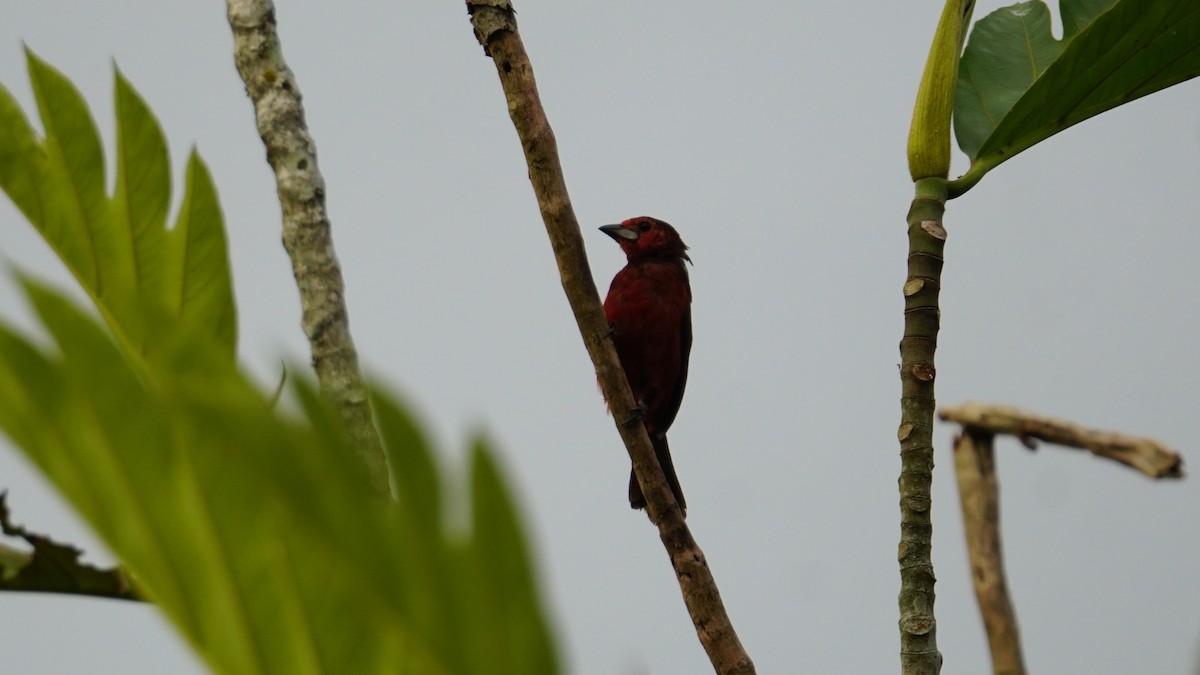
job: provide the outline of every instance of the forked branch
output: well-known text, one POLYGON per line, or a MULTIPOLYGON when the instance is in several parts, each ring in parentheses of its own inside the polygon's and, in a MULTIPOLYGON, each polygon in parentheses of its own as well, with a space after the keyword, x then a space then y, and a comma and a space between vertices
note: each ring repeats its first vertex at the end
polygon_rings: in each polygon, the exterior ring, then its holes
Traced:
POLYGON ((1182 459, 1175 451, 1152 439, 1090 429, 1069 422, 1047 418, 1010 407, 969 403, 962 406, 943 408, 938 412, 941 420, 962 423, 963 431, 955 441, 954 456, 965 533, 976 596, 989 641, 994 673, 998 675, 1024 675, 1025 669, 1015 613, 1008 590, 1001 545, 999 492, 994 460, 994 439, 997 434, 1013 434, 1029 448, 1034 448, 1034 439, 1084 449, 1134 468, 1153 478, 1177 478, 1182 476, 1182 459))

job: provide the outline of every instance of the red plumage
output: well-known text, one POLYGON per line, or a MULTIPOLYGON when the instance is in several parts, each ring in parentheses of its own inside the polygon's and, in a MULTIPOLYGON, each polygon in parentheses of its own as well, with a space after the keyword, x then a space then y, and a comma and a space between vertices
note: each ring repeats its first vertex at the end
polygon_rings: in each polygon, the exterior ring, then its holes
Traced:
MULTIPOLYGON (((599 228, 618 242, 627 257, 627 265, 614 277, 604 304, 604 308, 616 349, 635 398, 643 408, 642 420, 654 446, 658 460, 681 509, 686 511, 686 502, 672 463, 666 435, 678 412, 685 388, 692 339, 690 286, 685 261, 690 262, 686 247, 672 225, 649 217, 639 217, 599 228)), ((646 502, 635 475, 631 473, 629 495, 631 508, 645 508, 646 502)))

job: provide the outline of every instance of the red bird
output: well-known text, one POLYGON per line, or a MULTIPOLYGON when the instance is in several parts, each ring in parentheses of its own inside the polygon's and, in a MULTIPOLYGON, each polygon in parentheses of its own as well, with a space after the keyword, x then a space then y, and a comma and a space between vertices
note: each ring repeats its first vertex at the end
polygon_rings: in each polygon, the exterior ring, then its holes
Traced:
MULTIPOLYGON (((658 461, 682 511, 686 512, 686 502, 673 466, 666 435, 679 409, 685 388, 692 337, 690 284, 684 261, 691 262, 685 245, 672 225, 650 217, 639 217, 598 228, 616 241, 627 256, 627 265, 614 277, 604 304, 604 308, 616 349, 635 398, 639 403, 643 422, 654 447, 658 461)), ((635 474, 630 474, 629 499, 632 509, 644 509, 646 502, 635 474)))

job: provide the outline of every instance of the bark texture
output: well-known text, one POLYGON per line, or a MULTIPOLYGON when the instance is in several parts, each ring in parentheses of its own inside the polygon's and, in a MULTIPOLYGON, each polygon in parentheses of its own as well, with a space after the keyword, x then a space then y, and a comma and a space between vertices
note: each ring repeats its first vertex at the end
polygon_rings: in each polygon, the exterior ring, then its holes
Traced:
POLYGON ((1115 461, 1135 469, 1152 478, 1179 478, 1183 476, 1183 459, 1176 451, 1154 439, 1086 428, 1071 422, 1049 418, 1008 406, 968 403, 960 406, 944 408, 938 413, 942 420, 960 423, 966 427, 996 434, 1009 434, 1015 436, 1028 447, 1033 448, 1039 439, 1049 443, 1087 450, 1098 456, 1115 461))
POLYGON ((940 672, 942 657, 937 647, 934 608, 936 579, 931 558, 931 487, 934 462, 932 436, 935 405, 934 386, 936 371, 934 361, 940 318, 938 302, 946 232, 943 225, 944 201, 920 196, 913 200, 908 217, 908 276, 903 288, 905 303, 904 335, 900 344, 901 360, 901 421, 898 433, 901 457, 901 470, 899 479, 901 534, 898 550, 901 584, 899 598, 902 672, 906 675, 935 675, 940 672))
POLYGON ((389 477, 383 446, 376 428, 350 330, 342 275, 334 250, 330 221, 326 208, 325 182, 318 168, 315 143, 306 126, 301 94, 295 77, 286 64, 276 30, 275 10, 271 0, 227 0, 227 18, 233 33, 235 64, 254 106, 258 131, 266 149, 267 159, 275 174, 282 213, 282 239, 291 261, 302 304, 302 327, 310 343, 312 361, 322 392, 332 401, 369 473, 373 489, 389 495, 389 477))
POLYGON ((955 468, 974 588, 989 643, 994 675, 1026 675, 1016 616, 1010 597, 1003 559, 1000 528, 999 488, 995 472, 993 433, 968 428, 955 440, 954 453, 955 468))

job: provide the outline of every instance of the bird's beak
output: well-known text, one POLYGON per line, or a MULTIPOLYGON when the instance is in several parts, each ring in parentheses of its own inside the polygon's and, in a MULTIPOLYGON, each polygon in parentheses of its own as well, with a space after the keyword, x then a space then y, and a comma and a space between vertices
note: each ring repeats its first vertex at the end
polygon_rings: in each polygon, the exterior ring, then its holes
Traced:
POLYGON ((619 243, 622 239, 632 241, 636 241, 640 234, 634 229, 627 228, 620 224, 611 224, 600 227, 599 230, 611 237, 619 243))

